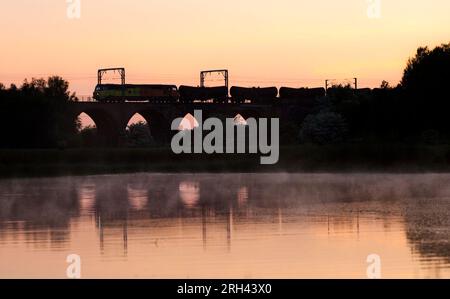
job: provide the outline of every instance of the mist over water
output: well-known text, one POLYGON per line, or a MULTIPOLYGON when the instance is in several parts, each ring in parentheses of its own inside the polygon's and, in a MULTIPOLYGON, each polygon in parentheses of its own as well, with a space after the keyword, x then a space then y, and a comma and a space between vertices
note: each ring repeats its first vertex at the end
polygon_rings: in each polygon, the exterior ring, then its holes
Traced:
POLYGON ((78 254, 82 260, 82 277, 161 278, 366 278, 367 255, 378 254, 381 258, 383 278, 431 277, 450 278, 450 174, 413 174, 409 175, 373 174, 133 174, 97 176, 0 180, 0 277, 14 277, 65 278, 67 265, 66 258, 69 254, 78 254))

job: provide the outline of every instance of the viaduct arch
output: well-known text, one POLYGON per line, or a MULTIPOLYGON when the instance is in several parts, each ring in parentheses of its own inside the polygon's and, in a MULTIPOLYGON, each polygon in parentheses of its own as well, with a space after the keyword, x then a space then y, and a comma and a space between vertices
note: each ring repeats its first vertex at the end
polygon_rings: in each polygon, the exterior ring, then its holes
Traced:
POLYGON ((124 136, 127 125, 132 117, 136 114, 140 114, 146 121, 150 128, 151 133, 156 142, 161 143, 168 143, 174 134, 171 130, 171 124, 174 119, 178 118, 182 118, 189 113, 193 115, 195 110, 201 110, 203 115, 203 119, 210 117, 217 117, 221 119, 232 118, 239 114, 245 119, 252 118, 269 118, 276 117, 283 121, 283 119, 291 118, 292 107, 285 105, 269 104, 265 105, 243 104, 217 104, 205 103, 175 104, 131 103, 133 102, 117 103, 79 102, 72 102, 70 106, 71 115, 74 119, 83 113, 87 114, 96 123, 99 137, 101 142, 106 146, 120 146, 124 144, 124 136))

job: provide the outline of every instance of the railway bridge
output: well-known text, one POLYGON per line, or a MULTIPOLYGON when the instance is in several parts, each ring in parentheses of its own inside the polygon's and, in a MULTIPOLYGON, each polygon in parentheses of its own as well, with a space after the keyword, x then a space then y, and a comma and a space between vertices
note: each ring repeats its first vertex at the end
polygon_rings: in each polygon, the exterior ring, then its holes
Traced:
POLYGON ((146 121, 150 128, 151 133, 155 141, 159 143, 168 143, 173 133, 171 130, 171 124, 174 119, 186 116, 189 113, 193 115, 195 110, 202 110, 203 118, 216 117, 220 119, 233 118, 239 113, 245 119, 252 118, 279 118, 281 123, 285 120, 295 120, 303 117, 308 114, 308 109, 303 108, 293 105, 269 104, 232 104, 196 103, 184 104, 180 103, 166 104, 160 104, 144 102, 103 103, 97 102, 74 102, 70 104, 70 110, 71 114, 74 119, 85 113, 95 122, 99 136, 104 144, 108 146, 120 146, 127 126, 131 118, 137 114, 141 115, 146 121))

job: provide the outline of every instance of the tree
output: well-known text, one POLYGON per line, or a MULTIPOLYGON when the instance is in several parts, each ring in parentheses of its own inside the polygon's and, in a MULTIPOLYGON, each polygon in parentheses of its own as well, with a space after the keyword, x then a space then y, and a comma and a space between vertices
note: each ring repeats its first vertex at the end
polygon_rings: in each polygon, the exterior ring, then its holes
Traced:
POLYGON ((81 139, 81 145, 84 147, 93 147, 101 145, 98 142, 97 127, 88 126, 84 128, 79 132, 79 135, 81 139))
POLYGON ((50 97, 57 98, 58 98, 64 101, 75 101, 77 100, 76 95, 75 93, 70 94, 69 89, 69 83, 62 78, 58 76, 55 76, 48 78, 47 85, 45 89, 45 94, 50 97))
POLYGON ((147 147, 153 144, 153 139, 148 125, 144 122, 138 122, 127 127, 127 135, 126 133, 127 138, 127 142, 130 147, 147 147))
POLYGON ((383 80, 380 86, 381 89, 389 89, 391 88, 389 82, 385 80, 383 80))
POLYGON ((400 84, 406 89, 415 90, 439 92, 443 92, 450 78, 450 43, 448 44, 443 44, 429 51, 428 47, 419 47, 414 58, 409 59, 406 67, 403 73, 403 77, 400 84))
POLYGON ((422 47, 418 49, 415 57, 409 59, 402 78, 401 85, 406 93, 405 111, 409 116, 413 131, 434 130, 449 135, 450 133, 450 123, 448 120, 448 112, 450 108, 450 104, 448 98, 448 82, 450 82, 450 43, 436 47, 432 51, 426 47, 422 47))
POLYGON ((308 116, 304 121, 301 128, 300 133, 300 138, 302 142, 310 142, 318 144, 329 144, 338 143, 344 141, 347 133, 347 126, 345 121, 343 117, 339 114, 334 112, 328 111, 322 111, 317 114, 308 116))
POLYGON ((25 80, 19 89, 12 83, 11 88, 0 91, 0 132, 2 137, 0 140, 0 147, 29 148, 64 147, 69 139, 75 135, 79 126, 79 122, 71 117, 68 104, 72 97, 68 91, 69 83, 60 77, 49 77, 48 80, 33 78, 31 81, 25 80))

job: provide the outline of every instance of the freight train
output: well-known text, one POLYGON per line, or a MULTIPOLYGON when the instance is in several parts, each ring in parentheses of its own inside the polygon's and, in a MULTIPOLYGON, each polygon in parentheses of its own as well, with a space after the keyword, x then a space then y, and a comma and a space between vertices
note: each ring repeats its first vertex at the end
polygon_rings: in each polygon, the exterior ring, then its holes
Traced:
POLYGON ((178 88, 174 85, 139 85, 127 84, 123 85, 119 84, 100 84, 96 86, 93 97, 97 102, 140 102, 163 103, 185 103, 202 102, 225 103, 248 103, 259 104, 282 103, 309 105, 313 104, 317 98, 325 96, 325 88, 297 88, 281 87, 279 90, 275 87, 253 87, 249 88, 234 86, 230 88, 230 97, 228 94, 228 89, 226 86, 212 87, 196 87, 183 85, 178 88))
POLYGON ((326 92, 324 88, 300 88, 280 87, 280 97, 284 102, 289 103, 301 104, 305 106, 309 106, 313 105, 315 100, 325 96, 326 92))

